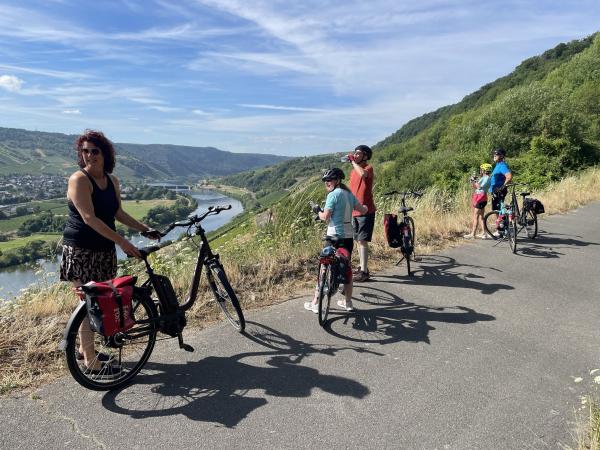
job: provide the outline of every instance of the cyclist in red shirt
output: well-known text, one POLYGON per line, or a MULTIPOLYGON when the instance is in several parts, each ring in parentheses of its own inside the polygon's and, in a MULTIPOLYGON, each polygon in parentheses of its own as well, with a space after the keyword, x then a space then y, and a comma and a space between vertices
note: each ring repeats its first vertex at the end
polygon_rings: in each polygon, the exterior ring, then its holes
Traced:
POLYGON ((354 239, 357 243, 360 265, 353 281, 362 282, 369 280, 368 259, 368 243, 371 241, 375 222, 375 206, 372 192, 374 177, 373 167, 368 162, 372 156, 372 151, 370 147, 366 145, 360 145, 355 148, 354 153, 347 156, 353 167, 350 176, 349 188, 358 200, 360 204, 366 205, 368 209, 366 214, 362 214, 358 211, 353 211, 353 221, 354 239))

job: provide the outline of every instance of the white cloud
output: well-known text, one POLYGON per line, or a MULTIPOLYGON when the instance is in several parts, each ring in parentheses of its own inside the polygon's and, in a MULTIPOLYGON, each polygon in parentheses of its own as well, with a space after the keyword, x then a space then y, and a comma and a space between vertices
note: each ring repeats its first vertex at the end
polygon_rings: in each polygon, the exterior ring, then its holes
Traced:
POLYGON ((288 111, 301 112, 324 112, 324 109, 316 108, 295 107, 291 106, 283 106, 263 104, 239 104, 238 106, 249 108, 261 109, 276 110, 288 111))
POLYGON ((70 110, 63 110, 63 114, 72 115, 81 115, 81 111, 78 109, 72 109, 70 110))
POLYGON ((10 92, 16 92, 20 91, 24 81, 12 75, 2 75, 0 78, 0 87, 10 92))

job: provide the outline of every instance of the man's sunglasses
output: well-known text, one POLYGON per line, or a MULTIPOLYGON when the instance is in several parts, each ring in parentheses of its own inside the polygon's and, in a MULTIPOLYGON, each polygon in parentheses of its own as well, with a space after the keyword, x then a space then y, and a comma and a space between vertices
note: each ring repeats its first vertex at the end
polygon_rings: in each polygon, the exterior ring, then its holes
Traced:
POLYGON ((93 149, 86 148, 82 148, 81 151, 83 153, 95 155, 99 155, 101 152, 101 150, 97 148, 91 148, 93 149))

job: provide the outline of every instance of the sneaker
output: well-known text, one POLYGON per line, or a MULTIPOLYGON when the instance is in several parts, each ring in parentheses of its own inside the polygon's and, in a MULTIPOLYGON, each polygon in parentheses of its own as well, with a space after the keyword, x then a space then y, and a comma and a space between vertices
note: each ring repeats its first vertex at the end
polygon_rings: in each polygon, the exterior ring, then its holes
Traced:
POLYGON ((483 240, 485 240, 489 239, 488 235, 485 233, 483 233, 477 236, 477 237, 483 240))
POLYGON ((355 310, 352 305, 347 306, 346 302, 341 300, 338 300, 337 303, 338 307, 339 307, 344 310, 350 312, 355 311, 355 310))
POLYGON ((338 288, 338 292, 342 295, 345 295, 345 284, 340 284, 338 288))
POLYGON ((466 234, 462 237, 465 239, 473 239, 474 237, 475 236, 471 233, 467 234, 466 234))
POLYGON ((369 280, 370 276, 369 277, 369 272, 365 272, 361 271, 354 277, 354 282, 364 282, 369 280))
POLYGON ((499 238, 503 237, 503 234, 496 230, 493 234, 493 235, 495 238, 499 238))
POLYGON ((318 305, 311 302, 305 302, 304 305, 304 309, 311 311, 314 313, 318 313, 318 305))

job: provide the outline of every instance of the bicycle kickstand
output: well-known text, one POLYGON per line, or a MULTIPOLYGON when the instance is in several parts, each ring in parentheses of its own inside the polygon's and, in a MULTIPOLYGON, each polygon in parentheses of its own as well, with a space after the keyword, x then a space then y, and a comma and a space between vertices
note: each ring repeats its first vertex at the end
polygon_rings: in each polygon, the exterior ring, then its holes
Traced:
POLYGON ((396 266, 400 265, 400 264, 406 257, 403 255, 401 259, 395 264, 396 266))
POLYGON ((194 348, 190 345, 183 342, 183 338, 181 333, 180 333, 177 335, 178 339, 179 347, 184 350, 188 352, 194 352, 194 348))

